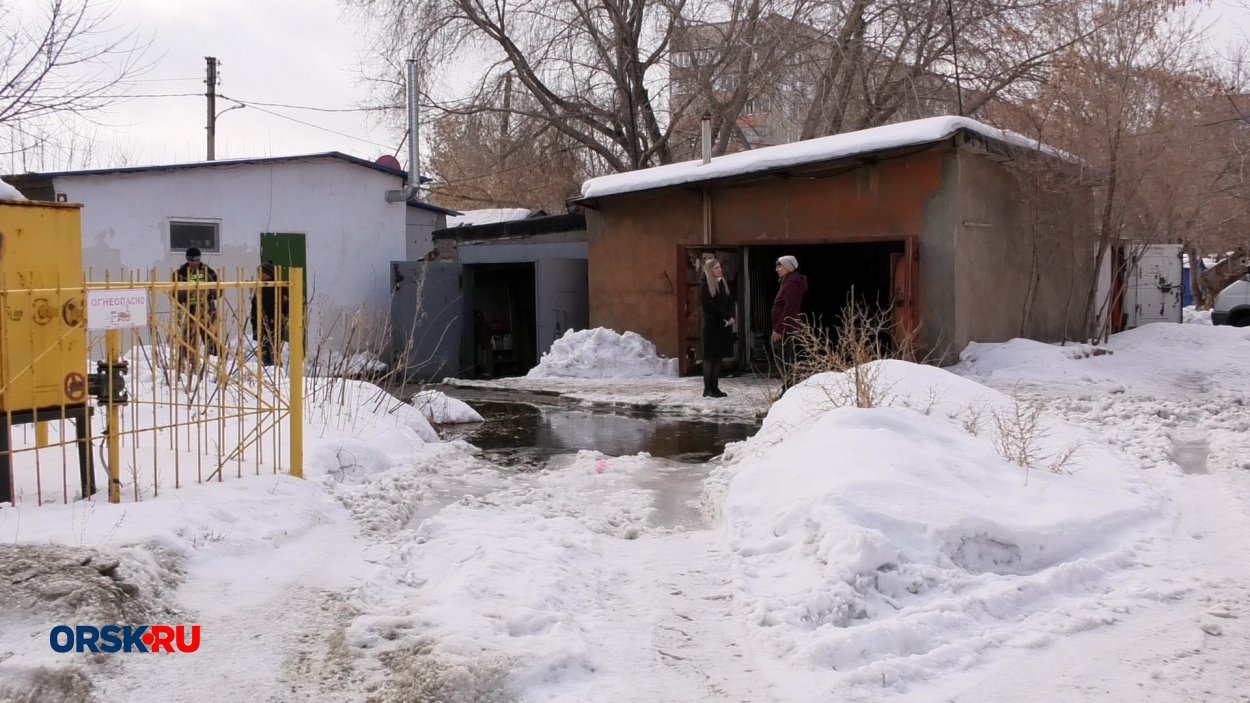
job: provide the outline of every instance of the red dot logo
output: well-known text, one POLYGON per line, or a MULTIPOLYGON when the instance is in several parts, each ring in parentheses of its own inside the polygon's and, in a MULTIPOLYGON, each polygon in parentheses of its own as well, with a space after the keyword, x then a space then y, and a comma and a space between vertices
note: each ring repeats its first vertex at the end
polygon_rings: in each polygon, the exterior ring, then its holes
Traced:
POLYGON ((156 640, 155 636, 151 633, 145 633, 141 638, 142 641, 146 646, 151 647, 155 644, 156 640))

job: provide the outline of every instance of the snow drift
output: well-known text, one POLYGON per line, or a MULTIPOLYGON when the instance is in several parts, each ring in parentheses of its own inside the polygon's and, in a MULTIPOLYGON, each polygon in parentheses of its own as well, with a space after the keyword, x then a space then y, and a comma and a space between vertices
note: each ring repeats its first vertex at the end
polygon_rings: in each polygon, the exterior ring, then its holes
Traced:
POLYGON ((659 357, 654 344, 634 332, 619 333, 605 328, 578 331, 570 330, 554 342, 549 352, 545 353, 537 366, 526 375, 530 378, 557 377, 608 378, 677 377, 677 360, 659 357))

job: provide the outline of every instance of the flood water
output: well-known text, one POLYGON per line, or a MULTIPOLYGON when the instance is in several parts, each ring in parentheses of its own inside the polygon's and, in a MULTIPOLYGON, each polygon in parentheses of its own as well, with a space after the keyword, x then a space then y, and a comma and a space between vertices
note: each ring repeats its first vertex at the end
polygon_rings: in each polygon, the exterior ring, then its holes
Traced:
MULTIPOLYGON (((707 518, 699 508, 703 482, 714 465, 707 461, 723 453, 726 444, 746 439, 757 431, 758 424, 714 421, 592 410, 567 405, 555 397, 512 392, 469 389, 443 389, 449 395, 465 401, 484 417, 484 423, 440 427, 440 435, 445 439, 462 439, 481 449, 485 459, 507 471, 526 473, 543 469, 553 458, 589 449, 610 456, 630 456, 645 452, 655 460, 631 474, 636 486, 652 491, 654 501, 648 521, 652 526, 694 528, 706 526, 707 518)), ((482 485, 460 485, 454 481, 426 496, 426 504, 412 517, 415 525, 457 499, 484 489, 482 485)))
POLYGON ((1174 462, 1181 468, 1184 473, 1193 474, 1204 474, 1209 473, 1208 459, 1210 452, 1210 442, 1206 434, 1199 431, 1175 432, 1171 434, 1172 449, 1171 456, 1174 462))
POLYGON ((455 393, 484 417, 486 422, 448 432, 482 449, 491 460, 498 464, 520 468, 544 465, 552 456, 586 450, 594 450, 610 456, 625 456, 645 452, 655 457, 683 463, 702 463, 722 453, 726 444, 746 439, 756 431, 758 425, 602 412, 505 400, 476 398, 464 393, 455 393))

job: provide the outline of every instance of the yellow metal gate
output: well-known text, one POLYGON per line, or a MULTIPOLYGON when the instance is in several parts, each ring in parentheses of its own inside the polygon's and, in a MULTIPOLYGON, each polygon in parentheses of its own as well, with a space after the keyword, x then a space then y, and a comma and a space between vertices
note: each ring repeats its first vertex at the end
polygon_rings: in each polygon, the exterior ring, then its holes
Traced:
MULTIPOLYGON (((0 274, 0 333, 0 502, 67 502, 107 488, 109 501, 140 500, 183 485, 267 473, 302 475, 303 313, 302 298, 289 292, 302 290, 302 269, 273 280, 257 280, 256 271, 236 271, 231 281, 174 282, 154 271, 143 277, 83 283, 81 272, 17 270, 7 260, 0 274)), ((77 226, 64 235, 66 245, 78 247, 77 226)))

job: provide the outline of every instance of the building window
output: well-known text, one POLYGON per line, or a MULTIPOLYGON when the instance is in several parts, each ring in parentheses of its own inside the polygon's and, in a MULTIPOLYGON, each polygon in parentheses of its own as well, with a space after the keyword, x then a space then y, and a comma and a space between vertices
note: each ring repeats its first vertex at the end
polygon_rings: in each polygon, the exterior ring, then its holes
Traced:
POLYGON ((192 247, 198 248, 202 251, 216 253, 220 251, 219 233, 221 223, 212 221, 198 221, 170 220, 169 225, 169 232, 170 250, 175 252, 184 251, 192 247))

